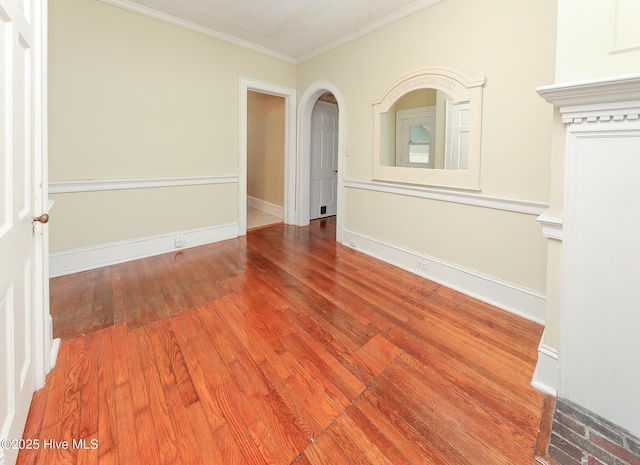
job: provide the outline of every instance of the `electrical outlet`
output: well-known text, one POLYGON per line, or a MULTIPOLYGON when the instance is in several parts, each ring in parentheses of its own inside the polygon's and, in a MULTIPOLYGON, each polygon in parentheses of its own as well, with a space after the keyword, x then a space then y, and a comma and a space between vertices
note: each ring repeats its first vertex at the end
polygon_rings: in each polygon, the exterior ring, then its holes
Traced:
POLYGON ((416 262, 416 266, 421 269, 426 270, 428 270, 428 264, 426 261, 418 259, 416 262))

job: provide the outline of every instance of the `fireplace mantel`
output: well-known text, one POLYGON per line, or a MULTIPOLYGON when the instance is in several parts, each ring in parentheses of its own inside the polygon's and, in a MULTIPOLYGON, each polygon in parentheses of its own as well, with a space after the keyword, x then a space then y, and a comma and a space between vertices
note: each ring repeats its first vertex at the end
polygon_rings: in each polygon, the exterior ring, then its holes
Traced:
POLYGON ((564 176, 564 209, 562 222, 562 285, 560 304, 557 391, 559 397, 575 403, 640 436, 640 397, 640 370, 637 360, 640 344, 637 332, 640 324, 636 290, 640 277, 640 193, 640 74, 548 86, 536 89, 540 95, 559 109, 566 132, 564 176))
POLYGON ((638 120, 640 112, 640 74, 603 79, 538 87, 537 91, 544 99, 559 108, 564 123, 600 122, 628 120, 638 120))

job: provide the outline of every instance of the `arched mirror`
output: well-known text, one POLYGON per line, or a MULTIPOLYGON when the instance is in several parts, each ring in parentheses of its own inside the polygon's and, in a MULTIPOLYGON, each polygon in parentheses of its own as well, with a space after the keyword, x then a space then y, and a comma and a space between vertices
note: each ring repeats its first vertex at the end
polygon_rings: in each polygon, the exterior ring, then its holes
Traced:
POLYGON ((387 88, 380 98, 374 101, 374 180, 478 190, 480 189, 480 148, 483 77, 470 78, 450 68, 424 68, 402 77, 387 88))

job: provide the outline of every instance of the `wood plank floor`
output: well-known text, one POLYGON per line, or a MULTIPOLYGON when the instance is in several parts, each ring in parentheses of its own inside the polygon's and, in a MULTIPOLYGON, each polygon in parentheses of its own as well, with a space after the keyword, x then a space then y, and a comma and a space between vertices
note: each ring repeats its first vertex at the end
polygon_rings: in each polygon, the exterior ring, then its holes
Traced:
POLYGON ((355 464, 531 464, 544 398, 529 386, 542 327, 336 244, 334 219, 313 222, 309 227, 278 226, 254 231, 242 238, 52 281, 52 304, 56 334, 64 337, 57 363, 44 389, 35 394, 24 438, 38 440, 40 449, 20 451, 18 463, 23 464, 355 464), (44 447, 52 441, 69 441, 69 449, 44 447), (85 448, 73 447, 72 440, 84 440, 85 448))

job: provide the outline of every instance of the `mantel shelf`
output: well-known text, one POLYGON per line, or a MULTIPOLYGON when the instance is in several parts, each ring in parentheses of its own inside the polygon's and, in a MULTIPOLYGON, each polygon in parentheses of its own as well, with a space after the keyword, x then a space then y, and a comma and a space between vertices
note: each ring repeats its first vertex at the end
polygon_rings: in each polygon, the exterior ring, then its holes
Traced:
POLYGON ((562 108, 591 105, 612 104, 624 102, 640 102, 640 73, 635 75, 621 76, 610 78, 587 81, 551 85, 537 88, 536 91, 546 100, 556 106, 562 108))
POLYGON ((603 79, 562 84, 540 87, 535 90, 546 100, 559 108, 564 123, 581 123, 585 122, 635 120, 640 119, 640 74, 603 79))

